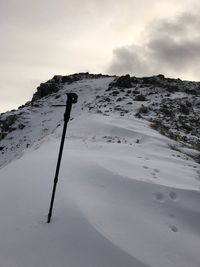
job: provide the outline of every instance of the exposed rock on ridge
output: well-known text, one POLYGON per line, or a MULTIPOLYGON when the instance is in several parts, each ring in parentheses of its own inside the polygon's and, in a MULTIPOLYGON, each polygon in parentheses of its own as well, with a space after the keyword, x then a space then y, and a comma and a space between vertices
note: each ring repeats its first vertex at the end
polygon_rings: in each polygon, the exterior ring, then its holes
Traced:
POLYGON ((65 76, 57 75, 39 86, 31 101, 21 106, 18 110, 4 113, 0 115, 0 153, 3 154, 7 151, 9 144, 13 143, 11 151, 21 147, 26 148, 33 142, 27 137, 27 133, 31 131, 31 127, 37 127, 42 138, 54 131, 57 126, 55 122, 51 119, 54 111, 51 104, 65 104, 66 98, 66 93, 72 90, 80 95, 88 94, 85 100, 81 105, 79 101, 79 109, 94 113, 100 113, 105 116, 109 116, 113 113, 128 117, 135 116, 149 121, 152 128, 169 137, 185 145, 200 151, 200 83, 167 78, 160 74, 156 76, 139 78, 126 75, 121 77, 98 74, 90 74, 86 72, 65 76), (33 125, 32 120, 36 113, 38 116, 33 125), (46 127, 46 121, 52 121, 50 126, 46 127), (19 136, 19 140, 15 142, 15 136, 19 136), (100 89, 97 85, 105 84, 100 89), (48 114, 48 119, 45 118, 48 114))

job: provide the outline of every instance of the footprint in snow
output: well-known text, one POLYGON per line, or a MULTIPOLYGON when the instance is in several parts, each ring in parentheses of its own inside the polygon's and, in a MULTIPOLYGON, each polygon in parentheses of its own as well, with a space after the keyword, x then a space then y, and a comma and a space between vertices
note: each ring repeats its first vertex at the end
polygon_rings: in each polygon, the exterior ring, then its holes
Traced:
POLYGON ((148 169, 150 167, 146 166, 143 166, 144 169, 148 169))
POLYGON ((176 193, 172 191, 169 193, 169 195, 170 199, 174 201, 177 200, 178 197, 176 193))
POLYGON ((169 228, 170 228, 172 232, 178 232, 178 228, 174 225, 170 225, 169 228))
POLYGON ((155 173, 151 173, 151 174, 155 180, 156 179, 158 178, 155 173))
POLYGON ((154 172, 158 173, 161 172, 157 169, 153 169, 154 172))
POLYGON ((171 218, 176 218, 176 215, 172 213, 171 212, 168 216, 171 218))
POLYGON ((162 193, 158 192, 156 192, 155 195, 156 200, 160 202, 164 202, 164 195, 162 193))

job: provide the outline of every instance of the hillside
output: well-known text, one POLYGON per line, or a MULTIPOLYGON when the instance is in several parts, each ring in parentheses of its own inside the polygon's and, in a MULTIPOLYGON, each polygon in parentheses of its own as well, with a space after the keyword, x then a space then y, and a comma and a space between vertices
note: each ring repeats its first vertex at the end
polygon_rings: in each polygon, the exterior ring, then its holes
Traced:
POLYGON ((56 76, 39 86, 31 101, 17 109, 0 115, 0 167, 0 211, 1 215, 0 232, 0 264, 4 267, 12 266, 71 267, 130 267, 200 267, 199 253, 200 238, 200 214, 199 209, 200 189, 199 149, 200 135, 199 126, 200 114, 200 83, 166 78, 162 75, 142 78, 131 77, 128 75, 120 77, 83 73, 66 76, 56 76), (57 157, 62 130, 64 109, 52 105, 65 104, 67 92, 76 92, 80 99, 73 107, 68 129, 52 220, 51 225, 46 222, 57 157))
POLYGON ((165 135, 179 142, 179 147, 187 147, 187 152, 199 162, 199 153, 190 152, 190 148, 200 152, 200 83, 196 82, 182 81, 179 79, 172 79, 166 78, 162 75, 141 78, 131 77, 129 75, 118 77, 109 77, 108 75, 82 73, 66 76, 54 76, 51 80, 41 84, 38 88, 31 101, 13 111, 0 114, 0 150, 2 155, 0 163, 0 166, 11 160, 11 151, 14 158, 26 148, 35 142, 52 133, 62 120, 62 110, 51 106, 54 104, 64 104, 66 100, 66 92, 76 92, 79 96, 79 104, 75 110, 79 110, 78 116, 82 110, 89 113, 96 113, 108 116, 115 114, 121 117, 137 117, 151 122, 150 126, 165 135))

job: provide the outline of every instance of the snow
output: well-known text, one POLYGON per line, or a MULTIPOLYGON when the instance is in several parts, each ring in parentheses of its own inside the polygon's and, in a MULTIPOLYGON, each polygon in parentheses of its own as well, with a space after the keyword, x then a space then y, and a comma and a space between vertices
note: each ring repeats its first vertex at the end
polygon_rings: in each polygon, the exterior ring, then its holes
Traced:
MULTIPOLYGON (((150 127, 148 122, 128 115, 123 117, 114 112, 107 116, 81 109, 86 101, 92 101, 95 93, 101 94, 111 80, 108 78, 91 81, 83 81, 78 84, 67 86, 62 90, 79 91, 79 102, 73 107, 72 116, 73 120, 69 122, 53 212, 52 223, 46 223, 56 163, 62 130, 62 119, 63 109, 50 107, 56 102, 52 97, 48 102, 44 101, 43 105, 39 111, 27 113, 31 118, 29 125, 20 132, 28 138, 31 144, 29 148, 25 150, 21 146, 16 151, 18 159, 10 152, 5 154, 2 167, 0 171, 0 212, 1 216, 0 231, 0 266, 31 267, 39 266, 44 267, 119 267, 123 266, 128 267, 200 267, 199 251, 200 243, 200 213, 199 209, 200 193, 200 178, 199 165, 183 153, 170 149, 175 142, 161 135, 150 127), (42 129, 37 126, 43 121, 42 129)), ((13 132, 14 137, 13 143, 18 144, 19 136, 13 132)), ((64 93, 61 98, 65 101, 64 93)))

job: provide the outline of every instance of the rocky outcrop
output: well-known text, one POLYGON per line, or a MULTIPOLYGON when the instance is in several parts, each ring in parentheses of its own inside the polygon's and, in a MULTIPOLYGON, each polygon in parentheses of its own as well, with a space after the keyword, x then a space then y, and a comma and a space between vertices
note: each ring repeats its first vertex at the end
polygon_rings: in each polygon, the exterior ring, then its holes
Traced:
POLYGON ((180 79, 166 78, 164 75, 160 74, 155 76, 145 77, 139 78, 134 76, 130 78, 130 75, 121 76, 115 79, 109 86, 108 90, 114 87, 123 88, 131 88, 135 86, 136 84, 144 87, 148 87, 152 89, 158 88, 164 92, 174 93, 177 92, 182 92, 193 95, 198 96, 200 96, 200 83, 198 82, 183 81, 180 79))
POLYGON ((108 75, 104 75, 100 73, 101 74, 91 74, 88 72, 80 72, 82 73, 77 73, 72 75, 64 76, 63 75, 61 79, 62 83, 68 83, 68 84, 84 79, 96 79, 101 78, 112 77, 108 75))
POLYGON ((132 86, 132 80, 129 74, 127 74, 127 75, 119 77, 120 78, 116 78, 116 79, 111 85, 111 87, 126 88, 131 88, 132 86))
POLYGON ((58 92, 60 88, 59 83, 55 81, 53 79, 45 83, 41 83, 39 87, 37 87, 37 92, 33 95, 32 102, 33 102, 46 96, 50 95, 50 94, 58 92))
POLYGON ((17 115, 13 114, 14 115, 10 115, 5 118, 6 119, 0 118, 0 140, 1 140, 10 132, 16 129, 14 128, 13 127, 13 126, 17 119, 17 115))
POLYGON ((87 79, 96 79, 105 77, 112 77, 108 75, 98 74, 91 74, 87 72, 80 72, 82 73, 78 73, 66 76, 56 75, 45 83, 41 83, 39 87, 37 87, 37 91, 34 94, 31 102, 33 103, 34 102, 42 98, 57 92, 66 84, 70 84, 76 82, 80 80, 87 79))
POLYGON ((162 99, 160 103, 152 103, 146 107, 144 113, 144 108, 141 107, 138 111, 136 115, 140 118, 146 118, 152 122, 151 126, 162 134, 167 136, 178 141, 182 141, 191 144, 195 149, 200 150, 200 127, 199 129, 200 121, 200 110, 197 104, 196 100, 194 96, 189 96, 191 97, 179 98, 174 99, 166 98, 162 99))

